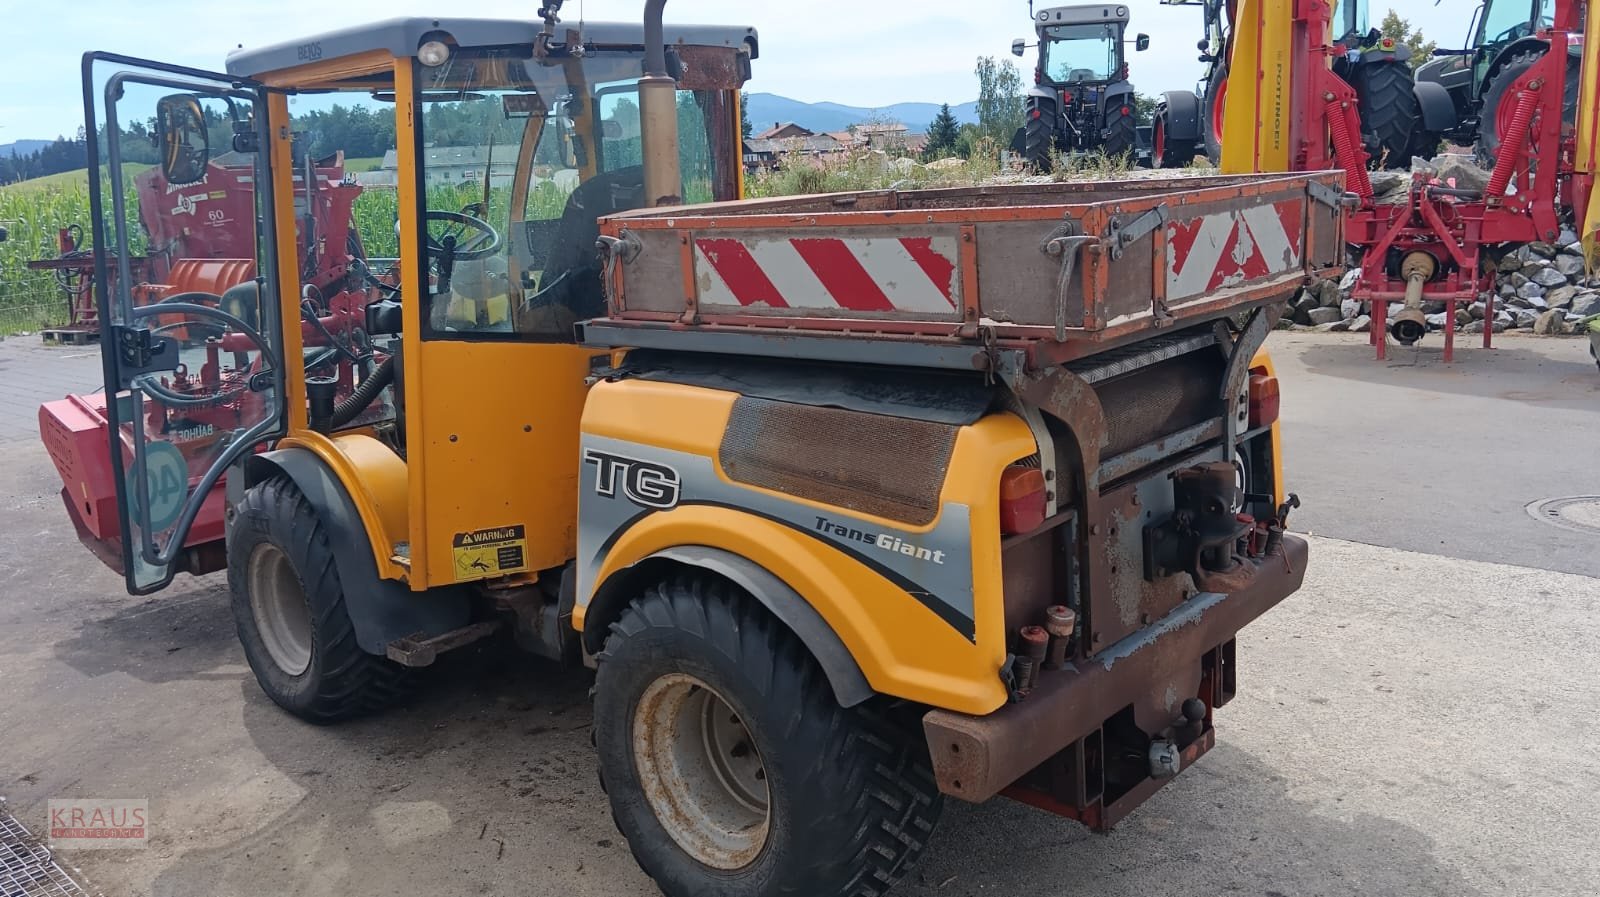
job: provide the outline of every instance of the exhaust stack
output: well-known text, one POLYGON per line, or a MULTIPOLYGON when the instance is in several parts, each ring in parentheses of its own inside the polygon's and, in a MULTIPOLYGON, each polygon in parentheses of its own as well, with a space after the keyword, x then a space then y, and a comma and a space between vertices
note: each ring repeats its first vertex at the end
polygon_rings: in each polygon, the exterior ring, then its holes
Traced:
POLYGON ((681 204, 681 174, 679 166, 679 141, 676 102, 676 83, 667 70, 663 20, 665 0, 646 0, 644 23, 644 73, 639 83, 640 111, 643 136, 643 170, 647 204, 653 208, 681 204))
POLYGON ((1422 306, 1424 284, 1433 277, 1437 270, 1437 264, 1433 257, 1426 252, 1416 251, 1406 256, 1402 262, 1401 273, 1407 283, 1403 310, 1395 316, 1390 328, 1390 335, 1403 346, 1412 346, 1423 338, 1427 331, 1426 319, 1422 306))

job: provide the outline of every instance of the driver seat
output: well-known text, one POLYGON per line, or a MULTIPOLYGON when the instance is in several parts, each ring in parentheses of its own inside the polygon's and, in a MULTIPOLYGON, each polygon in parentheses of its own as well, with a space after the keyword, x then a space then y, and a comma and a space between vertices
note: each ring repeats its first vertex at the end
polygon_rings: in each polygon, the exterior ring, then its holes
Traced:
POLYGON ((570 332, 570 322, 601 316, 605 310, 602 264, 597 245, 600 234, 598 219, 603 216, 644 207, 643 166, 633 166, 603 173, 581 184, 568 199, 554 233, 544 267, 540 291, 524 299, 518 329, 550 332, 547 316, 554 314, 561 319, 562 332, 570 332))

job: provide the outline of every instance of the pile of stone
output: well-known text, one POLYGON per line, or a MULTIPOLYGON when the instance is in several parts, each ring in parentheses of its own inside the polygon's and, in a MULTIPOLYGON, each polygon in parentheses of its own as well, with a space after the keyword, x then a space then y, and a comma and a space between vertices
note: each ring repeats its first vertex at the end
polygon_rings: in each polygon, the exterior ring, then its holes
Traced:
MULTIPOLYGON (((1446 304, 1440 300, 1423 303, 1429 329, 1437 332, 1449 326, 1461 333, 1480 333, 1489 326, 1497 333, 1515 329, 1545 335, 1565 335, 1579 332, 1582 321, 1600 314, 1600 270, 1592 278, 1586 274, 1581 244, 1576 233, 1565 229, 1555 243, 1535 242, 1512 249, 1490 262, 1496 267, 1493 321, 1486 320, 1489 294, 1480 294, 1476 302, 1458 304, 1454 321, 1446 321, 1446 304)), ((1287 329, 1365 332, 1371 327, 1370 309, 1350 297, 1359 271, 1352 270, 1340 281, 1327 280, 1310 286, 1293 299, 1281 326, 1287 329)), ((1402 303, 1392 301, 1387 312, 1391 320, 1403 307, 1402 303)))

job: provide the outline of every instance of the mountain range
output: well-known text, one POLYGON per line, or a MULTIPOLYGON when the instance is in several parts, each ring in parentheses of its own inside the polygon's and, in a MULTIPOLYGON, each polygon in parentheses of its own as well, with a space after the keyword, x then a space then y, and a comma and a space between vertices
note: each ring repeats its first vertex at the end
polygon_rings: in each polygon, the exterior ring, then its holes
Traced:
POLYGON ((30 140, 26 139, 5 143, 0 143, 0 156, 7 156, 26 155, 49 145, 53 141, 45 140, 30 140))
MULTIPOLYGON (((939 112, 940 104, 909 102, 877 108, 854 107, 830 102, 808 103, 768 93, 747 94, 749 114, 755 134, 759 134, 777 123, 792 122, 817 133, 843 130, 852 125, 871 120, 895 121, 904 124, 912 132, 924 132, 939 112)), ((978 122, 976 101, 950 107, 959 124, 978 122)))

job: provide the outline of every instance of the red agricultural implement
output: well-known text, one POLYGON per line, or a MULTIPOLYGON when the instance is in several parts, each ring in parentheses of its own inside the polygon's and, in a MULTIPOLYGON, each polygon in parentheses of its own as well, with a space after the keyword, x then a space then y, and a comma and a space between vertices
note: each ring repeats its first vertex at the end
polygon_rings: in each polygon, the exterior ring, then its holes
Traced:
MULTIPOLYGON (((1594 186, 1596 73, 1594 39, 1585 41, 1585 31, 1596 31, 1600 10, 1589 10, 1586 24, 1578 0, 1556 0, 1553 20, 1534 35, 1547 50, 1514 79, 1494 121, 1482 125, 1498 129, 1500 148, 1485 187, 1451 184, 1418 172, 1400 201, 1377 201, 1368 174, 1354 92, 1332 73, 1329 63, 1343 48, 1326 40, 1332 8, 1328 0, 1298 0, 1292 4, 1245 0, 1238 14, 1255 24, 1234 33, 1258 35, 1259 40, 1241 41, 1234 48, 1234 68, 1264 70, 1282 61, 1292 73, 1287 85, 1258 84, 1253 98, 1236 88, 1229 100, 1223 170, 1247 171, 1343 169, 1347 177, 1346 239, 1361 252, 1361 271, 1353 295, 1373 308, 1372 340, 1379 359, 1385 358, 1388 335, 1409 346, 1426 334, 1423 302, 1444 302, 1447 322, 1453 321, 1457 306, 1485 296, 1486 320, 1493 321, 1494 269, 1488 254, 1510 244, 1555 240, 1564 224, 1586 222, 1594 186), (1577 114, 1568 120, 1566 96, 1571 66, 1578 66, 1581 77, 1577 114), (1401 302, 1404 308, 1389 321, 1389 302, 1401 302), (1567 49, 1588 46, 1581 58, 1567 49)), ((1444 359, 1453 360, 1454 328, 1445 326, 1444 359)), ((1484 326, 1484 347, 1491 346, 1493 326, 1484 326)))
MULTIPOLYGON (((188 185, 170 184, 155 166, 132 178, 138 221, 147 248, 142 256, 113 260, 97 283, 92 257, 78 251, 72 235, 63 235, 63 257, 46 263, 63 272, 62 285, 69 288, 76 332, 99 328, 98 293, 118 289, 126 276, 135 306, 172 305, 176 310, 193 303, 215 307, 252 326, 259 326, 263 306, 255 260, 256 211, 250 186, 257 170, 250 157, 223 156, 207 164, 202 178, 188 185)), ((308 369, 335 382, 336 396, 348 396, 366 360, 364 326, 365 305, 385 291, 366 266, 364 249, 352 223, 353 204, 363 188, 345 179, 342 153, 318 163, 305 162, 294 176, 297 258, 306 287, 301 320, 308 369)), ((251 383, 264 366, 247 337, 177 311, 150 318, 155 331, 182 342, 184 363, 161 382, 164 401, 144 404, 142 417, 146 438, 176 448, 192 490, 229 432, 264 415, 263 396, 251 383)), ((63 499, 83 542, 109 565, 119 568, 121 537, 116 488, 106 450, 109 438, 106 393, 71 396, 40 406, 40 435, 64 482, 63 499)), ((224 489, 214 487, 189 532, 187 545, 221 545, 224 489)), ((133 432, 121 433, 125 452, 131 457, 133 432)))

